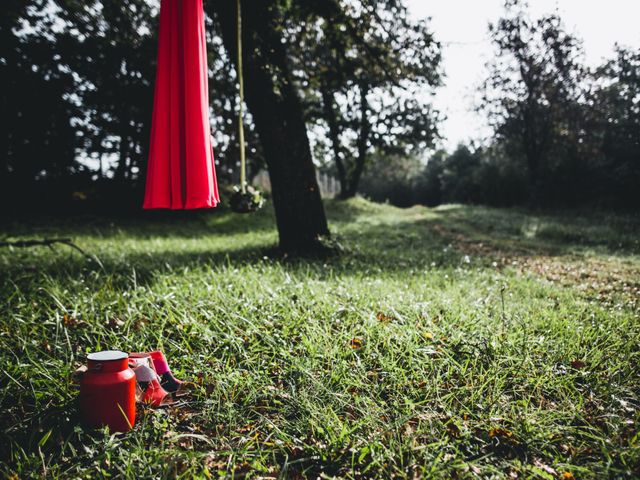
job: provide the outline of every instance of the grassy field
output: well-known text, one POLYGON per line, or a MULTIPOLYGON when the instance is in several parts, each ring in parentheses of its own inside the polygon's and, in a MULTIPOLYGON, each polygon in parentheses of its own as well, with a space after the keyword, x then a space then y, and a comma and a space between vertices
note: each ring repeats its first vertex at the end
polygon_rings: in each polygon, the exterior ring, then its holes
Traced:
POLYGON ((327 204, 331 227, 345 252, 333 259, 300 261, 279 259, 269 254, 277 239, 270 210, 255 216, 236 216, 219 212, 115 220, 91 217, 2 227, 7 239, 67 236, 100 260, 96 262, 67 247, 0 250, 0 474, 9 477, 243 478, 363 478, 637 478, 640 474, 640 218, 607 215, 541 214, 463 206, 402 209, 356 201, 327 204), (71 375, 88 352, 104 349, 141 350, 163 348, 176 374, 197 384, 189 403, 172 409, 140 411, 134 431, 123 436, 79 428, 71 375))

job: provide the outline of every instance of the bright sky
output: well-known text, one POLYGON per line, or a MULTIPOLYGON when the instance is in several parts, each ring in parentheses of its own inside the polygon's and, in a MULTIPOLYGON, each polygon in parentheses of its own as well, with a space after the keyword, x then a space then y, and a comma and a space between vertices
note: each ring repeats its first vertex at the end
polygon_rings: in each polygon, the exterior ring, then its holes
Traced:
MULTIPOLYGON (((487 24, 498 19, 503 11, 503 0, 406 0, 412 14, 419 18, 431 17, 431 25, 437 37, 443 44, 443 64, 446 75, 444 87, 436 94, 435 104, 448 118, 441 126, 444 147, 452 150, 458 143, 487 135, 486 127, 481 117, 472 112, 473 92, 484 76, 486 62, 494 52, 487 38, 487 24)), ((598 65, 603 58, 611 57, 615 42, 640 49, 640 0, 530 0, 530 11, 534 17, 557 11, 563 19, 568 30, 583 39, 587 64, 598 65)))

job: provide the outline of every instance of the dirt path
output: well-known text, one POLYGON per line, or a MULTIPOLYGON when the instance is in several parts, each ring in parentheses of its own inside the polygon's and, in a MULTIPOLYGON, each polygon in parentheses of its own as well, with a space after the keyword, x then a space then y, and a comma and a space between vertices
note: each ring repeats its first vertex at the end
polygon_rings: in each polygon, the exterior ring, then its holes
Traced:
POLYGON ((588 298, 596 300, 608 308, 625 307, 640 312, 640 265, 620 257, 608 256, 596 256, 573 254, 551 254, 548 249, 519 244, 512 240, 507 242, 500 238, 479 240, 447 228, 441 224, 434 224, 433 231, 447 240, 458 251, 467 255, 480 256, 490 260, 497 269, 513 268, 522 275, 535 275, 555 284, 565 287, 576 288, 588 298))

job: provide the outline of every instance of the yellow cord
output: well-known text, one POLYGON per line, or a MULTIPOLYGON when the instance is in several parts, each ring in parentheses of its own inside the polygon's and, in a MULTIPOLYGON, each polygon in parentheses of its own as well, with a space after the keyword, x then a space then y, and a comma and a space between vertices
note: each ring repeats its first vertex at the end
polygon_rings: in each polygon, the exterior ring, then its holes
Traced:
POLYGON ((239 135, 240 165, 240 183, 242 194, 246 193, 246 171, 245 148, 243 116, 244 90, 242 56, 242 29, 241 6, 241 0, 237 0, 237 70, 239 85, 239 94, 240 98, 239 107, 239 121, 238 119, 239 135))

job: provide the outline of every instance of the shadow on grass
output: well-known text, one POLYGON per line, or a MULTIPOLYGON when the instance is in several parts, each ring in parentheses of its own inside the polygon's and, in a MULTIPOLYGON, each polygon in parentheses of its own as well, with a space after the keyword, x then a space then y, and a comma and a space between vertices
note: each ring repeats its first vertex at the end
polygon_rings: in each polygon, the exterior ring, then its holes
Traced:
POLYGON ((63 236, 96 236, 102 238, 110 238, 116 236, 125 236, 138 239, 159 237, 164 238, 189 238, 209 236, 213 234, 221 234, 225 235, 252 232, 262 232, 275 229, 275 219, 273 209, 268 207, 258 214, 234 214, 226 210, 156 211, 141 211, 128 216, 115 216, 81 215, 53 217, 47 216, 26 219, 22 221, 0 224, 0 237, 41 237, 49 235, 63 236))
POLYGON ((158 237, 165 239, 203 238, 203 245, 184 249, 153 250, 148 253, 120 251, 118 256, 108 252, 101 258, 104 268, 75 254, 32 258, 28 254, 20 255, 0 272, 0 281, 17 285, 22 289, 38 288, 47 278, 62 282, 66 279, 81 278, 98 282, 108 275, 111 288, 120 291, 131 289, 134 269, 136 285, 151 285, 157 276, 182 268, 203 268, 239 267, 269 261, 293 273, 300 272, 317 280, 332 276, 403 274, 410 270, 430 268, 454 268, 460 265, 465 255, 472 254, 477 265, 490 264, 496 255, 519 257, 562 255, 577 247, 596 246, 612 252, 636 251, 638 223, 624 218, 612 224, 593 225, 585 219, 573 219, 572 223, 564 216, 537 216, 517 210, 502 210, 455 205, 432 209, 417 206, 404 211, 362 201, 350 202, 330 201, 329 208, 330 218, 342 233, 337 239, 344 247, 342 254, 322 259, 282 259, 265 235, 274 231, 272 210, 253 215, 221 215, 202 212, 154 212, 144 221, 122 220, 115 224, 104 218, 95 219, 95 224, 43 226, 66 237, 77 232, 99 232, 97 236, 121 235, 125 238, 144 239, 158 237), (244 235, 258 246, 226 246, 222 248, 206 247, 206 240, 216 239, 219 233, 221 239, 226 235, 244 235), (100 225, 109 225, 105 234, 100 225))
POLYGON ((110 289, 121 292, 132 289, 132 277, 135 271, 135 284, 139 286, 151 285, 158 274, 166 274, 176 269, 203 267, 237 266, 254 263, 266 256, 272 255, 274 248, 262 247, 247 247, 242 248, 208 251, 187 252, 161 251, 142 254, 138 253, 125 255, 122 259, 101 258, 102 266, 79 255, 61 255, 47 262, 34 263, 27 258, 13 263, 0 273, 0 283, 17 287, 25 293, 34 292, 50 280, 63 283, 70 280, 82 279, 88 285, 100 283, 108 278, 110 289))
MULTIPOLYGON (((23 414, 19 420, 14 416, 12 421, 5 417, 0 424, 5 438, 0 443, 0 462, 9 462, 12 455, 33 454, 39 451, 46 455, 56 450, 58 445, 73 434, 74 430, 80 427, 80 418, 77 398, 58 405, 42 408, 33 403, 28 405, 22 397, 20 401, 23 414), (20 445, 21 452, 11 451, 15 445, 20 445)), ((4 398, 4 402, 15 405, 11 395, 4 398)))

